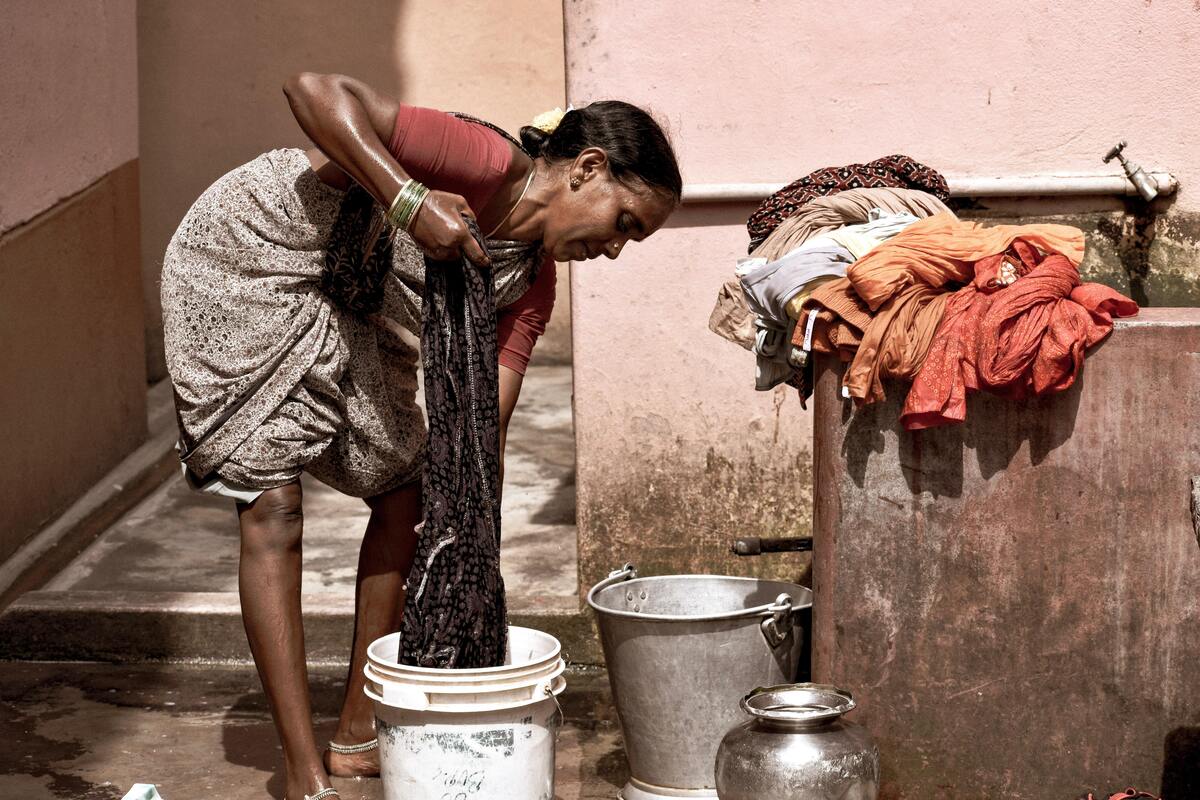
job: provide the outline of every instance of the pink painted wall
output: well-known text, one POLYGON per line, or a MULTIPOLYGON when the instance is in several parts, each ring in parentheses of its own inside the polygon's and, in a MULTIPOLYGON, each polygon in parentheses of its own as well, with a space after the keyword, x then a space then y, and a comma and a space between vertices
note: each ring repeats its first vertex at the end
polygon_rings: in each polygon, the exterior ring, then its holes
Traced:
MULTIPOLYGON (((1183 185, 1174 210, 1200 211, 1200 149, 1196 147, 1194 111, 1200 104, 1200 6, 1189 2, 1119 3, 1103 8, 1081 1, 1035 4, 964 4, 953 0, 860 4, 773 2, 644 3, 633 0, 578 0, 565 4, 568 99, 576 105, 611 96, 644 105, 668 124, 688 183, 787 181, 817 167, 905 152, 952 175, 1007 176, 1048 173, 1110 174, 1100 158, 1117 139, 1127 138, 1134 161, 1174 172, 1183 185)), ((667 228, 614 263, 581 264, 572 275, 582 572, 585 585, 626 555, 649 554, 656 564, 728 570, 749 567, 723 558, 720 549, 734 533, 778 533, 808 530, 809 476, 790 465, 810 463, 811 421, 793 396, 752 390, 752 357, 706 330, 714 295, 748 242, 742 226, 751 206, 684 207, 667 228), (703 508, 688 486, 726 493, 734 509, 703 508), (723 464, 737 486, 722 489, 713 479, 713 463, 723 464), (793 482, 797 500, 773 482, 780 476, 793 482)), ((776 569, 764 559, 755 569, 776 569)))
POLYGON ((75 0, 69 3, 34 0, 6 0, 0 20, 0 143, 0 161, 4 166, 4 179, 0 183, 0 233, 12 229, 138 156, 137 114, 136 0, 75 0))
POLYGON ((1172 171, 1185 183, 1179 207, 1200 210, 1200 190, 1187 186, 1200 180, 1200 150, 1196 146, 1194 110, 1200 106, 1200 5, 1180 0, 1098 4, 1081 0, 1047 3, 963 3, 952 0, 858 3, 696 1, 687 5, 616 0, 581 0, 567 4, 567 50, 570 98, 575 102, 612 94, 653 103, 674 123, 688 182, 784 180, 818 166, 855 161, 899 151, 930 162, 944 172, 963 175, 1023 175, 1058 170, 1085 173, 1107 172, 1100 158, 1117 139, 1128 138, 1135 161, 1172 171))

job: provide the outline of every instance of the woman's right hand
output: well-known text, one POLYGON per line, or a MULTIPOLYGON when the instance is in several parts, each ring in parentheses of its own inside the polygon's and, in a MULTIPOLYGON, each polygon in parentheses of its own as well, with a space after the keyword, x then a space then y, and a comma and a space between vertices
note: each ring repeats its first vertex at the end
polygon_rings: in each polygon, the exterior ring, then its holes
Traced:
POLYGON ((418 210, 409 230, 411 236, 427 255, 441 261, 452 260, 462 255, 478 267, 487 267, 491 262, 471 233, 463 217, 476 218, 463 196, 446 192, 431 190, 418 210))

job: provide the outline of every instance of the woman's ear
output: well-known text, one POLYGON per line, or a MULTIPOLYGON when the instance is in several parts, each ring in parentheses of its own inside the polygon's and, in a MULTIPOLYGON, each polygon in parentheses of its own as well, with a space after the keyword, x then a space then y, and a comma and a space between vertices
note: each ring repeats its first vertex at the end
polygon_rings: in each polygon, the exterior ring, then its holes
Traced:
POLYGON ((577 179, 581 182, 585 182, 597 176, 608 172, 608 158, 605 150, 598 147, 588 147, 581 151, 575 158, 570 171, 571 180, 577 179))

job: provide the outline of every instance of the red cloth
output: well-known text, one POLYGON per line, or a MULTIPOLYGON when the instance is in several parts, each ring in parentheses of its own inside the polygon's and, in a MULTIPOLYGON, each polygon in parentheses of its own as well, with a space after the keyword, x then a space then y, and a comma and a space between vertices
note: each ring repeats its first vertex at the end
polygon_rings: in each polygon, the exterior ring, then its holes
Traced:
POLYGON ((905 429, 921 429, 965 420, 967 392, 983 389, 1014 400, 1061 391, 1071 386, 1083 365, 1085 350, 1104 339, 1111 331, 1113 316, 1134 316, 1138 310, 1136 303, 1108 287, 1093 283, 1081 284, 1076 265, 1058 253, 1043 256, 1027 242, 1017 238, 1008 251, 977 261, 973 282, 952 295, 924 363, 909 392, 901 418, 905 429), (1001 269, 1006 263, 1016 268, 1017 280, 1006 287, 1000 284, 1001 269))
MULTIPOLYGON (((461 195, 477 213, 484 208, 502 184, 511 163, 512 149, 508 141, 491 129, 436 110, 400 104, 388 149, 410 176, 432 188, 461 195)), ((523 375, 534 347, 550 319, 555 299, 556 268, 553 260, 547 259, 535 281, 519 301, 497 311, 498 363, 523 375)))
POLYGON ((524 375, 535 343, 544 332, 551 317, 556 297, 556 263, 548 257, 543 264, 534 282, 523 296, 513 304, 500 310, 497 319, 497 334, 499 346, 499 364, 524 375))

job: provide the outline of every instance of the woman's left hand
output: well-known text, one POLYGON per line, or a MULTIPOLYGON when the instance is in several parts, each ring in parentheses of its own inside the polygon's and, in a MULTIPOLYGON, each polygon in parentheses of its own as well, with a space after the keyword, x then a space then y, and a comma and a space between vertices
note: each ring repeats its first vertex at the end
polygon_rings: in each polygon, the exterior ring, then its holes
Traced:
POLYGON ((471 233, 463 217, 474 219, 475 215, 463 197, 459 195, 435 190, 431 190, 418 210, 409 231, 410 235, 429 256, 438 260, 451 260, 463 255, 478 267, 485 267, 490 264, 490 260, 471 233))

